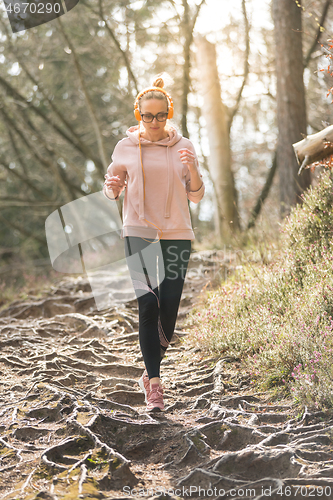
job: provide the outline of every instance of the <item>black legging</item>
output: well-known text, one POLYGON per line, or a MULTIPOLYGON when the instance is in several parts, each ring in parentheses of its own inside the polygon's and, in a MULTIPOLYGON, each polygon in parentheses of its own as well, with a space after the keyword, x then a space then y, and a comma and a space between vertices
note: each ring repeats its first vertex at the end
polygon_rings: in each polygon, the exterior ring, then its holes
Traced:
POLYGON ((125 236, 125 252, 127 263, 138 302, 139 314, 139 341, 145 365, 150 379, 154 377, 160 377, 160 362, 173 336, 191 249, 191 240, 161 240, 156 243, 150 243, 155 240, 146 238, 147 242, 139 237, 125 236), (157 282, 157 267, 159 282, 157 282))

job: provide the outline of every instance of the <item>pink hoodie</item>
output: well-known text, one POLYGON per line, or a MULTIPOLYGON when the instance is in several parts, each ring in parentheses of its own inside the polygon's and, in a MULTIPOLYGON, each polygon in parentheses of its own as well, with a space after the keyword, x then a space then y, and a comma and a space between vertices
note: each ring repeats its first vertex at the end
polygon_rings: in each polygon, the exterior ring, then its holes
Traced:
MULTIPOLYGON (((119 175, 122 182, 127 181, 127 187, 124 198, 122 239, 126 236, 136 236, 150 238, 195 240, 195 238, 191 223, 187 199, 197 204, 202 199, 205 189, 204 184, 196 191, 189 190, 191 176, 188 167, 181 162, 178 150, 184 148, 191 150, 195 155, 198 162, 194 147, 190 140, 182 137, 175 128, 169 129, 167 138, 156 142, 152 142, 141 137, 141 147, 145 181, 141 167, 138 134, 139 126, 128 128, 127 137, 117 143, 112 156, 112 161, 107 170, 109 176, 119 175), (156 226, 163 231, 163 236, 156 226), (144 182, 145 184, 145 200, 144 197, 144 182)), ((107 198, 113 199, 113 191, 104 187, 103 192, 107 198)), ((116 199, 120 196, 125 184, 116 199)), ((200 177, 202 177, 199 167, 198 168, 200 177)))

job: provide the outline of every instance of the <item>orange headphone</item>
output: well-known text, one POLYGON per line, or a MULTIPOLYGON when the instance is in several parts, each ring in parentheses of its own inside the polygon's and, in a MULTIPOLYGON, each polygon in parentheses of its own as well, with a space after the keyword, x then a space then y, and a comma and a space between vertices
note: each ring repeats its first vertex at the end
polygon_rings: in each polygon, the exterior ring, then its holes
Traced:
POLYGON ((143 95, 149 92, 154 91, 158 91, 162 93, 167 97, 168 103, 168 114, 167 118, 172 119, 174 113, 173 102, 171 97, 165 90, 160 87, 152 87, 147 89, 146 89, 139 93, 136 99, 134 106, 134 114, 137 121, 140 122, 142 118, 140 113, 139 106, 139 101, 143 95))
MULTIPOLYGON (((173 102, 171 96, 163 89, 159 87, 151 87, 139 93, 136 99, 134 106, 134 113, 136 120, 140 123, 142 119, 139 108, 139 101, 143 95, 149 92, 154 91, 158 91, 163 93, 167 97, 168 103, 168 114, 167 119, 171 119, 174 113, 173 102)), ((139 145, 141 165, 143 173, 144 179, 144 200, 145 198, 145 176, 143 167, 142 154, 140 135, 140 127, 139 129, 139 145)), ((157 226, 146 219, 145 220, 156 227, 161 230, 161 235, 157 241, 151 242, 144 238, 140 238, 151 243, 155 243, 159 242, 164 232, 157 226)))

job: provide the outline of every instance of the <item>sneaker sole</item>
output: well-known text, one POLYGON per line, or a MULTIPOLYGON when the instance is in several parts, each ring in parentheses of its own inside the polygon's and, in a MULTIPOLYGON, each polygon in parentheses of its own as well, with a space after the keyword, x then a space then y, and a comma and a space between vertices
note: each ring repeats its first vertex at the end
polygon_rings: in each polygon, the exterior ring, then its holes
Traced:
POLYGON ((163 409, 162 411, 162 409, 158 407, 154 407, 154 408, 147 410, 147 412, 151 413, 155 412, 153 413, 158 412, 162 412, 165 410, 163 409))

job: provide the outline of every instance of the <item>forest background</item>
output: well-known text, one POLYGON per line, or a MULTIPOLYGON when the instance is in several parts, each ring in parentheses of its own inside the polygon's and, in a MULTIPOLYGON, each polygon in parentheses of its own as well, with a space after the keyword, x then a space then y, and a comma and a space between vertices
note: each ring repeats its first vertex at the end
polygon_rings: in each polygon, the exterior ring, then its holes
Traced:
POLYGON ((206 187, 205 198, 197 205, 189 203, 198 248, 219 248, 236 245, 254 224, 262 229, 265 239, 277 233, 281 220, 300 199, 300 194, 311 183, 316 184, 317 171, 307 171, 297 180, 298 167, 291 144, 307 134, 315 133, 331 123, 332 108, 330 90, 332 84, 329 66, 331 34, 333 30, 333 11, 330 0, 299 1, 289 0, 238 0, 232 3, 221 0, 80 0, 79 4, 66 15, 38 27, 13 34, 3 6, 0 21, 0 142, 0 276, 2 293, 13 282, 20 286, 29 279, 45 278, 52 270, 45 235, 45 221, 50 214, 67 203, 101 190, 114 147, 125 134, 128 127, 135 124, 133 103, 138 91, 151 84, 156 74, 167 72, 166 87, 174 99, 175 115, 173 122, 183 134, 192 140, 198 153, 206 187), (283 101, 304 118, 296 126, 290 117, 283 114, 283 101), (284 74, 285 66, 278 63, 287 56, 295 69, 290 76, 284 74), (287 20, 297 41, 291 43, 283 32, 287 20), (284 89, 285 100, 278 97, 279 82, 286 82, 284 89), (287 173, 291 171, 293 181, 289 182, 287 173), (289 158, 283 157, 283 151, 288 151, 289 158))

